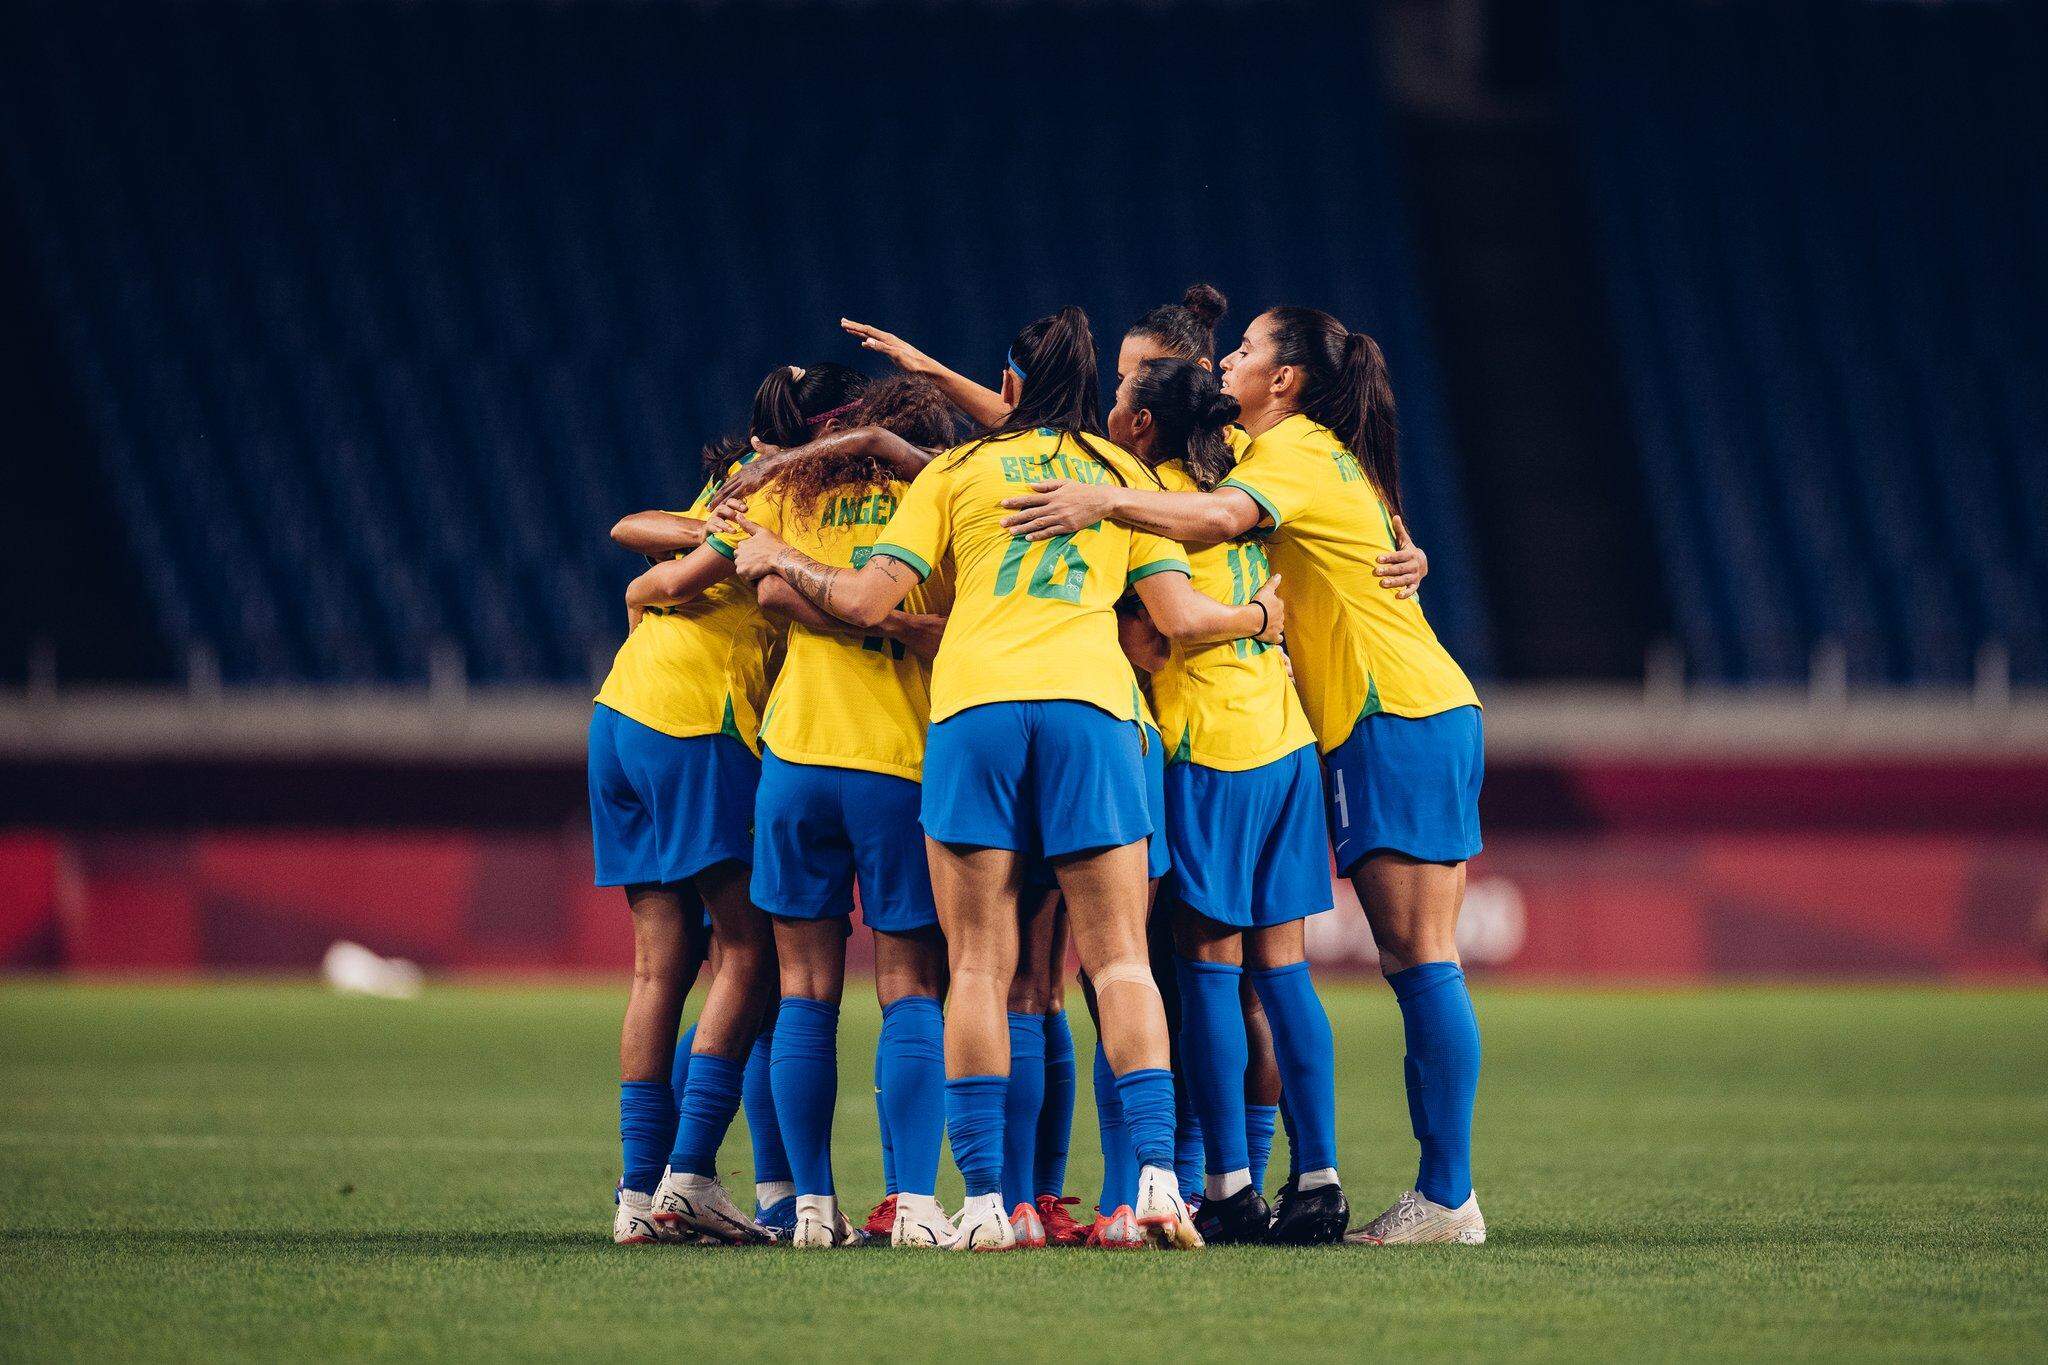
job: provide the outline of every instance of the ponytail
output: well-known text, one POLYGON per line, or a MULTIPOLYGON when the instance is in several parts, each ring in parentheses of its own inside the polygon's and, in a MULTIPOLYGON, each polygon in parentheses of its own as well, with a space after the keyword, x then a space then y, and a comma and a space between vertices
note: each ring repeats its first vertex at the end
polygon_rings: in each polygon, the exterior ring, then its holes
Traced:
POLYGON ((780 447, 799 445, 808 440, 808 426, 797 394, 797 385, 807 372, 796 366, 777 366, 762 382, 755 393, 750 424, 750 434, 765 444, 780 447))
POLYGON ((1181 303, 1154 307, 1129 329, 1128 336, 1140 336, 1154 341, 1175 357, 1201 361, 1214 361, 1214 329, 1229 307, 1225 296, 1213 285, 1198 283, 1185 290, 1181 303))
POLYGON ((1299 411, 1334 432, 1357 459, 1392 514, 1401 515, 1397 415, 1388 371, 1379 344, 1365 332, 1350 332, 1338 319, 1315 309, 1282 306, 1268 311, 1274 323, 1275 364, 1299 367, 1305 376, 1299 411))
POLYGON ((960 452, 955 464, 995 437, 1042 428, 1073 436, 1078 445, 1107 468, 1119 483, 1125 482, 1113 463, 1103 459, 1088 437, 1102 437, 1097 355, 1088 318, 1080 307, 1069 306, 1024 326, 1009 347, 1008 362, 1020 375, 1019 398, 1009 415, 960 452))
POLYGON ((1240 415, 1238 401, 1221 391, 1218 375, 1191 359, 1162 359, 1144 362, 1130 378, 1129 406, 1150 412, 1156 434, 1155 448, 1162 460, 1183 459, 1198 486, 1206 491, 1222 482, 1235 460, 1221 432, 1240 415))

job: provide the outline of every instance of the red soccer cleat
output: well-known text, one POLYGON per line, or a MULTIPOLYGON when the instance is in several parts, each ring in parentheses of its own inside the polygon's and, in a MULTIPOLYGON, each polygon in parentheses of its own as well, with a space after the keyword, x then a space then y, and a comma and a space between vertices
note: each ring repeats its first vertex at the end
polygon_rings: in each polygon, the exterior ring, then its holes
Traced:
POLYGON ((1120 1205, 1112 1214, 1103 1214, 1098 1209, 1098 1216, 1087 1234, 1086 1245, 1093 1248, 1116 1250, 1131 1250, 1142 1249, 1145 1243, 1143 1234, 1136 1221, 1134 1214, 1129 1205, 1120 1205))
POLYGON ((1046 1245, 1057 1247, 1079 1247, 1086 1243, 1089 1231, 1075 1221, 1067 1211, 1066 1206, 1079 1204, 1078 1198, 1061 1198, 1051 1194, 1040 1194, 1036 1202, 1044 1230, 1046 1245))
POLYGON ((897 1197, 892 1194, 887 1196, 871 1211, 861 1229, 866 1236, 885 1245, 891 1237, 895 1220, 897 1197))

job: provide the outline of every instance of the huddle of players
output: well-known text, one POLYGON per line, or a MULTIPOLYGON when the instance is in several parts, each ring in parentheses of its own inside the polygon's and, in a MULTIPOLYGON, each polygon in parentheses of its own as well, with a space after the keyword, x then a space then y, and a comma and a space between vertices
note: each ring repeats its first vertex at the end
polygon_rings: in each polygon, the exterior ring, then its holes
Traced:
POLYGON ((1453 938, 1484 760, 1477 698, 1413 599, 1426 563, 1401 532, 1394 410, 1379 347, 1322 312, 1281 307, 1255 318, 1237 351, 1211 367, 1221 294, 1199 285, 1136 323, 1120 345, 1115 406, 1102 417, 1088 319, 1074 307, 1026 326, 1009 346, 999 392, 973 384, 884 331, 844 326, 907 373, 878 383, 840 365, 778 368, 757 392, 749 438, 707 450, 707 486, 687 513, 636 513, 612 533, 652 563, 626 592, 632 628, 597 699, 589 740, 597 883, 626 888, 637 953, 621 1045, 621 1176, 614 1240, 1009 1249, 1053 1245, 1484 1241, 1468 1160, 1479 1041, 1453 938), (1355 1233, 1336 1172, 1333 1038, 1303 952, 1304 919, 1331 906, 1330 849, 1366 907, 1405 1024, 1410 1115, 1423 1153, 1416 1187, 1355 1233), (839 1207, 831 1164, 837 1018, 855 887, 874 942, 882 1023, 874 1074, 887 1195, 859 1228, 839 1207), (1098 1033, 1094 1081, 1106 1175, 1092 1226, 1073 1221, 1063 1189, 1076 1074, 1062 974, 1071 938, 1098 1033), (744 1213, 715 1176, 715 1153, 742 1102, 754 1140, 755 1210, 744 1213), (949 1140, 968 1198, 950 1217, 935 1198, 942 1138, 949 1140), (1291 1171, 1274 1206, 1263 1195, 1276 1115, 1287 1125, 1291 1171), (712 975, 699 1019, 678 1043, 682 999, 704 968, 712 975), (960 444, 956 410, 980 430, 960 444))

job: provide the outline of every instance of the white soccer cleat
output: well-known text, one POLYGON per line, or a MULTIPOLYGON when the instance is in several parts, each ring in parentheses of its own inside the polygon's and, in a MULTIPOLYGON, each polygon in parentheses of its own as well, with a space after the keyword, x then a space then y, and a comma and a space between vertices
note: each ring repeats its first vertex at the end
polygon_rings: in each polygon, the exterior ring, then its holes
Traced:
POLYGON ((755 1245, 770 1242, 769 1234, 742 1212, 715 1178, 669 1170, 652 1197, 654 1222, 666 1232, 675 1233, 671 1240, 679 1240, 686 1234, 697 1234, 726 1245, 755 1245))
POLYGON ((670 1239, 655 1222, 651 1197, 644 1193, 624 1189, 623 1185, 615 1191, 616 1206, 613 1233, 614 1244, 625 1245, 649 1244, 670 1239))
POLYGON ((800 1196, 796 1204, 796 1220, 790 1240, 792 1246, 805 1249, 826 1249, 861 1245, 865 1238, 838 1209, 836 1196, 800 1196))
POLYGON ((957 1221, 957 1232, 947 1248, 954 1251, 977 1252, 996 1252, 1014 1249, 1017 1245, 1014 1227, 1004 1213, 1000 1193, 967 1198, 957 1221))
POLYGON ((1204 1245, 1178 1189, 1177 1175, 1171 1169, 1146 1165, 1140 1172, 1137 1200, 1133 1210, 1139 1228, 1149 1243, 1164 1249, 1196 1249, 1204 1245))
POLYGON ((1387 1246, 1396 1245, 1443 1244, 1480 1245, 1486 1241, 1486 1228, 1474 1191, 1462 1205, 1454 1209, 1433 1202, 1413 1189, 1403 1193, 1392 1207, 1364 1227, 1345 1234, 1346 1244, 1387 1246))
POLYGON ((898 1194, 890 1238, 891 1245, 895 1247, 938 1249, 949 1247, 958 1237, 959 1231, 940 1206, 934 1196, 898 1194))

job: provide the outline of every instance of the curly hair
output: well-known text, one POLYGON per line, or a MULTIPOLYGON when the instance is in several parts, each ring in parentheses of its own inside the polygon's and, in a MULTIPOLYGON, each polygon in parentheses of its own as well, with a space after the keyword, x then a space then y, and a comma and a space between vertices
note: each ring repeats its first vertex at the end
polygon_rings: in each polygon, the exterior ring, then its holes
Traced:
MULTIPOLYGON (((847 426, 879 426, 928 451, 942 450, 956 442, 958 431, 954 408, 935 383, 920 376, 898 375, 877 382, 867 389, 860 411, 847 426)), ((780 473, 778 484, 788 509, 807 516, 827 492, 849 487, 883 487, 899 476, 871 454, 846 453, 799 460, 780 473)))

